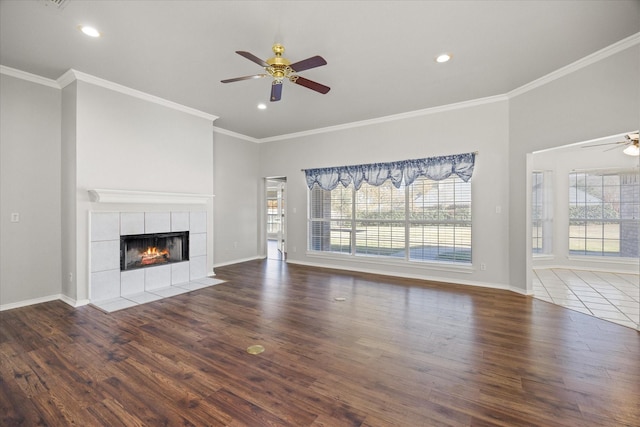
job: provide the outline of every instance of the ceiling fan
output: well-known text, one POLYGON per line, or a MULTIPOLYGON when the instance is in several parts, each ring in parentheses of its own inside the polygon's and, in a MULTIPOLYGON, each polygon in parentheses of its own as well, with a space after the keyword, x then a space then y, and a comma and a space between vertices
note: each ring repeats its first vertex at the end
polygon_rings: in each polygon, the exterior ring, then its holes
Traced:
POLYGON ((636 132, 632 132, 625 135, 625 140, 621 141, 585 146, 581 148, 588 148, 602 146, 611 145, 615 145, 610 150, 617 148, 621 146, 626 147, 623 151, 626 154, 632 156, 640 156, 639 137, 639 133, 637 130, 636 132))
POLYGON ((323 94, 329 93, 329 87, 297 75, 298 72, 325 65, 327 64, 326 60, 320 56, 315 56, 293 63, 286 58, 282 56, 285 49, 283 45, 278 43, 273 45, 272 49, 275 56, 264 61, 251 53, 244 51, 236 51, 236 53, 263 67, 266 73, 221 80, 222 83, 228 83, 245 80, 256 79, 270 76, 273 78, 270 99, 270 101, 279 101, 281 98, 283 82, 286 79, 294 83, 323 94))

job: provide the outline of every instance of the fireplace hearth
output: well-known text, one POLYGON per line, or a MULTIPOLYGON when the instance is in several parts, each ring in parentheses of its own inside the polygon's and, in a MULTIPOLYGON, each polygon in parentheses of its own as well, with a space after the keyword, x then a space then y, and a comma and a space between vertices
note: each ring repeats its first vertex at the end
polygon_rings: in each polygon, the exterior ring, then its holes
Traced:
POLYGON ((166 264, 180 262, 189 260, 189 231, 182 232, 156 233, 151 234, 129 235, 120 235, 120 263, 121 271, 125 271, 166 264))

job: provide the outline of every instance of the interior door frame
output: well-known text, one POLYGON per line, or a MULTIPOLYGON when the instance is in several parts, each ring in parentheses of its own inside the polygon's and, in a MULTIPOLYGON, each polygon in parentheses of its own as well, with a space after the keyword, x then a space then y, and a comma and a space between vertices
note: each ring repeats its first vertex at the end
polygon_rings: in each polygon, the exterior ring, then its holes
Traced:
POLYGON ((267 222, 268 218, 267 214, 268 204, 268 194, 271 182, 277 181, 279 184, 278 194, 280 194, 278 206, 278 213, 280 214, 281 222, 280 231, 278 235, 278 244, 281 245, 282 261, 286 260, 287 252, 287 215, 286 211, 287 207, 287 180, 286 176, 277 176, 273 177, 264 177, 264 202, 262 205, 261 225, 263 229, 263 251, 265 258, 268 258, 268 229, 267 222))

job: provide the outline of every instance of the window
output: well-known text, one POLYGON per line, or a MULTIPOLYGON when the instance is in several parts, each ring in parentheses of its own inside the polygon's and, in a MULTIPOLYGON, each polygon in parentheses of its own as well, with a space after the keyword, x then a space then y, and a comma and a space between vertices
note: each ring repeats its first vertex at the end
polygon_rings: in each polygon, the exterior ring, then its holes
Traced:
POLYGON ((268 191, 267 208, 267 233, 272 234, 280 232, 280 214, 278 208, 278 203, 277 192, 273 191, 268 191))
POLYGON ((332 190, 323 190, 316 186, 310 191, 309 224, 309 251, 348 254, 354 256, 378 256, 411 261, 471 263, 471 184, 453 175, 446 179, 437 182, 420 176, 409 186, 402 185, 398 189, 389 181, 377 187, 364 182, 356 192, 351 184, 346 187, 339 186, 332 190))
POLYGON ((309 214, 309 249, 316 251, 347 253, 351 253, 352 247, 353 220, 352 216, 353 208, 353 185, 346 187, 340 186, 329 192, 316 186, 311 191, 309 214))
POLYGON ((616 171, 585 171, 569 173, 569 252, 574 255, 602 256, 638 258, 639 212, 639 176, 636 170, 620 170, 616 171))
POLYGON ((532 251, 534 255, 550 254, 552 250, 553 222, 552 217, 552 201, 551 197, 552 187, 552 175, 550 172, 534 171, 532 175, 532 200, 531 207, 532 229, 532 251))

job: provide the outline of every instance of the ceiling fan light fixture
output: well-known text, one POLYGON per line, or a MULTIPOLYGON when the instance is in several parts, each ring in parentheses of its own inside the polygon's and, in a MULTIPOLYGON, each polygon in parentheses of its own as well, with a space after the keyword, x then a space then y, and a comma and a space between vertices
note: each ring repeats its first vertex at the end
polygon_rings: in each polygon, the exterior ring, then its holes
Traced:
POLYGON ((442 53, 435 58, 435 61, 438 63, 443 63, 447 62, 452 58, 452 54, 448 53, 442 53))
POLYGON ((630 156, 639 156, 640 154, 640 149, 636 142, 635 144, 630 145, 623 150, 623 153, 630 156))

